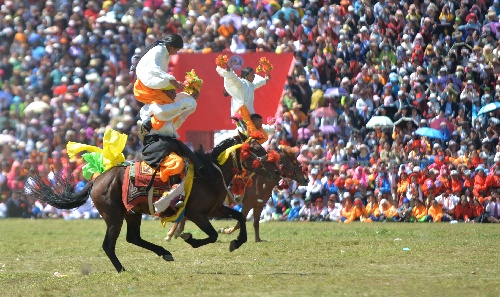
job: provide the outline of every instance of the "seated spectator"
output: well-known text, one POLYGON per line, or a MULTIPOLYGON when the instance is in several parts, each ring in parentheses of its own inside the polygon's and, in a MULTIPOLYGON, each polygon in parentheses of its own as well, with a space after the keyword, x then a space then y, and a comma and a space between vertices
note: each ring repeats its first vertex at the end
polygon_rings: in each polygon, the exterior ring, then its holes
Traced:
POLYGON ((417 199, 416 201, 415 199, 415 205, 412 209, 409 222, 426 222, 430 220, 427 209, 424 204, 423 201, 417 199))

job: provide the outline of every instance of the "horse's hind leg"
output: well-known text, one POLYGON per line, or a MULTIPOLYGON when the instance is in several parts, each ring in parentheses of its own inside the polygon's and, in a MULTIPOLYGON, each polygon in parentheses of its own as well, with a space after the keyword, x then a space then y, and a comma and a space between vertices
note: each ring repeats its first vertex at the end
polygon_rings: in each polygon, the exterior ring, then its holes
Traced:
POLYGON ((174 261, 173 257, 171 253, 160 246, 149 242, 142 239, 140 234, 140 230, 142 215, 141 213, 136 213, 132 214, 128 213, 124 216, 127 223, 127 233, 126 238, 127 242, 131 243, 138 246, 151 251, 162 257, 165 261, 174 261))
POLYGON ((213 227, 208 219, 205 214, 200 214, 190 214, 189 219, 201 229, 204 233, 208 235, 208 237, 203 239, 194 239, 190 233, 184 233, 179 236, 194 248, 197 248, 207 244, 216 242, 218 235, 217 231, 213 227))
POLYGON ((115 249, 117 240, 119 236, 123 223, 123 214, 118 215, 114 216, 111 216, 104 214, 103 217, 107 225, 107 229, 105 237, 103 243, 102 247, 108 257, 114 266, 117 271, 119 272, 126 271, 122 265, 116 255, 115 249))

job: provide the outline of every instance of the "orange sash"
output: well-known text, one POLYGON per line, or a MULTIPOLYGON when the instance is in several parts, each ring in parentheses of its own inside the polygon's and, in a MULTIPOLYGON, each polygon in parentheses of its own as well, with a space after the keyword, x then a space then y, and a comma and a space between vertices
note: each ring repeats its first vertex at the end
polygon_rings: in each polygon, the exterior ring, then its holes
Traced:
MULTIPOLYGON (((159 104, 170 104, 175 102, 167 96, 161 89, 156 89, 150 88, 146 86, 138 79, 134 82, 134 95, 137 101, 146 104, 150 104, 154 103, 159 104)), ((163 126, 164 122, 159 120, 153 115, 151 119, 152 126, 155 130, 159 130, 163 126)))
MULTIPOLYGON (((238 109, 237 113, 241 115, 244 121, 245 120, 248 132, 248 135, 250 135, 255 131, 257 130, 250 116, 251 115, 248 109, 244 104, 243 106, 238 109)), ((264 135, 264 139, 259 140, 257 141, 261 144, 268 140, 268 135, 262 127, 258 130, 264 135)))

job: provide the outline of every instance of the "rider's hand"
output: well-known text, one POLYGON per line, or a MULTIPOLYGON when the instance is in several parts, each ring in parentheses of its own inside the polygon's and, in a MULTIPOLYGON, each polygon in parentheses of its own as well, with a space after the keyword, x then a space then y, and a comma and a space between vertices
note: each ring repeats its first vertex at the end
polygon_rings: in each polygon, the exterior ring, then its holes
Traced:
POLYGON ((182 90, 184 88, 184 84, 182 82, 175 80, 170 80, 170 84, 171 84, 177 89, 182 90))
POLYGON ((270 76, 271 75, 267 74, 266 73, 265 78, 267 81, 270 80, 270 76))
POLYGON ((195 100, 198 99, 200 93, 197 91, 195 91, 192 95, 192 96, 195 100))

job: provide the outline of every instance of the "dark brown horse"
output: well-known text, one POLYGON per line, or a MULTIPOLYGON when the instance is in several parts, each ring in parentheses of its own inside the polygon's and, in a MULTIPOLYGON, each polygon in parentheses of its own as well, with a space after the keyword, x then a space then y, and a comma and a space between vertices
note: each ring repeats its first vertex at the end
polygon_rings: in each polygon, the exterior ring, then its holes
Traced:
MULTIPOLYGON (((196 173, 189 199, 185 209, 185 216, 198 226, 209 237, 202 239, 194 239, 191 234, 183 234, 182 238, 194 248, 215 242, 218 237, 218 233, 211 224, 207 216, 211 213, 220 218, 232 218, 238 220, 242 226, 239 236, 230 243, 230 251, 237 249, 248 239, 245 227, 245 218, 241 213, 223 205, 227 192, 227 186, 232 180, 234 169, 243 169, 254 172, 270 180, 280 180, 280 172, 277 164, 266 161, 267 153, 257 141, 250 139, 250 157, 244 160, 240 156, 241 148, 237 149, 224 164, 219 165, 217 157, 231 147, 242 142, 244 135, 239 137, 231 138, 225 140, 208 153, 204 153, 201 148, 195 153, 203 162, 205 169, 204 176, 196 173), (260 159, 262 166, 256 169, 251 163, 256 159, 260 159)), ((121 230, 124 218, 127 223, 127 233, 126 238, 128 242, 149 250, 160 256, 167 261, 173 261, 173 255, 162 247, 141 239, 140 230, 142 213, 151 214, 147 203, 137 205, 132 212, 127 212, 122 201, 122 185, 124 178, 125 166, 118 166, 110 169, 87 184, 80 192, 76 193, 66 179, 60 178, 55 186, 51 187, 44 183, 43 178, 37 175, 31 176, 32 182, 27 187, 33 196, 55 207, 62 209, 70 209, 82 205, 90 195, 97 209, 106 223, 107 229, 102 248, 118 272, 125 270, 116 255, 115 250, 116 242, 121 230)))
MULTIPOLYGON (((278 185, 278 181, 274 180, 267 180, 260 176, 256 176, 252 185, 245 190, 242 202, 242 214, 246 217, 250 210, 253 209, 253 224, 255 232, 255 242, 261 242, 259 227, 260 216, 266 203, 271 196, 273 188, 278 185)), ((292 148, 286 147, 280 154, 280 161, 282 176, 284 178, 288 178, 297 181, 299 185, 307 185, 308 180, 306 175, 303 173, 301 165, 298 161, 295 152, 292 148)), ((234 228, 224 228, 220 230, 221 233, 226 234, 231 234, 240 228, 241 225, 239 220, 234 228)), ((178 237, 183 230, 185 221, 183 221, 175 232, 175 236, 178 237)))

